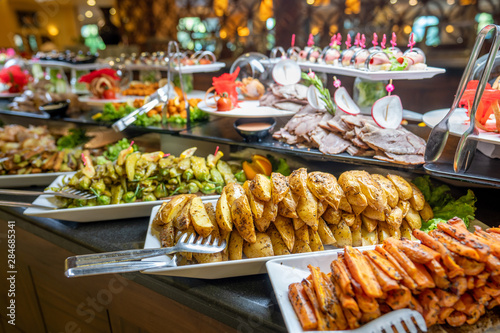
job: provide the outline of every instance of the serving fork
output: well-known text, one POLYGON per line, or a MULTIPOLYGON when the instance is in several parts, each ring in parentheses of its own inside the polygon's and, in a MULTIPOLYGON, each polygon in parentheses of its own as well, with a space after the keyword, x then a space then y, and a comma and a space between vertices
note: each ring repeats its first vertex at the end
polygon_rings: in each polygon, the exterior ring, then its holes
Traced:
POLYGON ((413 333, 417 333, 418 331, 415 323, 421 331, 426 332, 427 328, 424 318, 419 312, 409 309, 399 309, 401 310, 392 311, 368 323, 357 329, 349 331, 353 333, 378 333, 382 332, 391 333, 393 332, 398 333, 404 333, 408 332, 413 333))
MULTIPOLYGON (((475 64, 487 34, 493 29, 495 29, 498 36, 498 25, 491 24, 484 27, 479 33, 474 46, 470 57, 459 84, 454 100, 450 109, 443 119, 434 127, 429 135, 424 156, 426 162, 435 162, 441 155, 446 145, 449 133, 449 120, 451 116, 457 108, 468 83, 472 76, 474 65, 475 64)), ((467 139, 467 136, 474 130, 469 127, 470 132, 469 132, 464 140, 462 149, 460 149, 460 156, 465 151, 474 151, 475 147, 477 143, 469 143, 470 146, 466 146, 466 141, 472 141, 467 139)), ((483 88, 479 89, 480 85, 476 91, 475 102, 473 109, 475 116, 475 111, 480 100, 477 99, 478 92, 481 91, 481 97, 485 84, 484 82, 483 88), (478 101, 476 105, 476 100, 478 101)), ((493 44, 490 50, 490 55, 488 59, 488 65, 492 55, 491 50, 494 50, 493 44)), ((474 153, 473 152, 466 155, 472 157, 474 153)), ((481 79, 482 80, 486 70, 486 66, 481 79)), ((492 68, 489 67, 488 76, 492 68)), ((493 53, 495 54, 498 47, 498 45, 493 53)), ((472 118, 471 119, 471 125, 473 125, 472 118)), ((492 61, 491 66, 494 65, 492 61)), ((457 148, 457 154, 459 151, 457 148)))
POLYGON ((221 251, 225 248, 226 242, 222 241, 219 245, 219 238, 212 239, 211 235, 207 238, 203 238, 195 235, 183 234, 175 245, 171 247, 144 249, 137 249, 103 253, 83 255, 68 257, 65 261, 65 275, 68 277, 73 277, 102 274, 122 272, 130 272, 143 270, 153 268, 176 266, 175 259, 170 261, 140 261, 138 260, 149 258, 181 252, 206 253, 216 253, 221 251))
POLYGON ((57 196, 74 199, 78 199, 89 200, 97 197, 96 195, 86 192, 75 189, 69 188, 64 188, 58 191, 40 191, 20 190, 4 189, 0 189, 0 194, 19 195, 37 195, 35 196, 44 195, 52 195, 57 196))

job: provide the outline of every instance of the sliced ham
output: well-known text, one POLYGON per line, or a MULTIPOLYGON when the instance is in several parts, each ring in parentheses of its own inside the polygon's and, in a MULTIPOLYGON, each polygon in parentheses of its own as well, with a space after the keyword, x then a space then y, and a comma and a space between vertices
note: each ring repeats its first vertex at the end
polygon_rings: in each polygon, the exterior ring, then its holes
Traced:
POLYGON ((325 154, 338 154, 343 152, 352 144, 348 141, 343 139, 342 137, 335 133, 329 133, 323 140, 320 145, 319 148, 320 151, 325 154))
POLYGON ((407 154, 401 155, 388 153, 386 152, 384 153, 380 152, 375 155, 374 158, 377 159, 385 161, 399 164, 410 165, 417 165, 425 163, 424 156, 422 155, 407 154))

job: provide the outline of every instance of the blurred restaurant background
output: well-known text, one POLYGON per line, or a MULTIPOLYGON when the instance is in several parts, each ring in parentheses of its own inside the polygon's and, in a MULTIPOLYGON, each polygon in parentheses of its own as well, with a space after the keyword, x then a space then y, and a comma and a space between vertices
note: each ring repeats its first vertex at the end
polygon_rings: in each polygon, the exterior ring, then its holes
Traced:
MULTIPOLYGON (((417 46, 425 52, 428 65, 447 68, 447 74, 433 79, 441 89, 428 88, 425 81, 406 87, 407 82, 401 81, 400 85, 404 101, 415 105, 414 109, 421 112, 450 104, 457 85, 467 61, 478 31, 488 23, 500 23, 500 0, 140 0, 0 0, 0 16, 3 32, 0 36, 0 48, 13 48, 27 59, 39 51, 64 50, 98 52, 101 57, 118 57, 123 54, 139 54, 146 52, 166 51, 169 40, 177 40, 183 50, 212 50, 220 61, 230 64, 240 55, 250 51, 268 54, 275 46, 290 47, 292 33, 296 35, 296 45, 304 47, 310 32, 314 37, 316 45, 324 46, 328 44, 331 36, 336 33, 353 35, 359 32, 371 37, 374 32, 379 34, 396 32, 399 45, 406 46, 410 32, 414 32, 417 46), (430 102, 424 106, 420 104, 424 94, 430 102)), ((490 48, 491 36, 485 44, 484 53, 490 48)), ((202 77, 195 85, 205 83, 202 77)))

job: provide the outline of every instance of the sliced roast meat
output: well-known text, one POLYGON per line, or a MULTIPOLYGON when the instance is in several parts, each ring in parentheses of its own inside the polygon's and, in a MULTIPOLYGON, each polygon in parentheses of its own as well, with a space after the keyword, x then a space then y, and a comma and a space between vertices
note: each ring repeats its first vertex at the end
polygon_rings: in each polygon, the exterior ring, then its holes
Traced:
POLYGON ((320 151, 325 154, 338 154, 343 152, 351 145, 350 141, 345 140, 339 135, 335 133, 330 133, 324 137, 319 147, 320 151))
POLYGON ((325 112, 323 116, 318 125, 322 128, 326 130, 330 130, 330 129, 327 123, 329 121, 332 119, 333 119, 333 117, 329 112, 325 112))
POLYGON ((424 155, 406 154, 400 155, 396 154, 386 153, 379 152, 373 157, 380 160, 396 163, 399 164, 410 165, 414 165, 425 164, 424 155))
POLYGON ((327 122, 328 126, 334 131, 343 134, 351 129, 342 121, 342 120, 340 116, 336 115, 334 118, 328 121, 327 122))
POLYGON ((379 130, 363 134, 362 139, 367 145, 374 149, 395 154, 410 154, 414 155, 418 154, 422 154, 425 149, 425 142, 423 146, 421 141, 415 139, 415 135, 409 132, 393 129, 379 129, 379 130))
POLYGON ((351 140, 356 137, 355 132, 354 130, 349 130, 351 131, 348 131, 343 134, 343 138, 347 140, 351 140))
POLYGON ((272 84, 270 87, 271 92, 275 95, 282 98, 288 99, 292 99, 307 100, 307 93, 308 87, 300 84, 289 85, 283 86, 275 84, 272 84))
POLYGON ((368 149, 370 149, 370 147, 357 137, 353 137, 351 140, 352 143, 359 148, 367 150, 368 149))
POLYGON ((348 146, 347 151, 348 153, 353 156, 357 156, 370 157, 375 155, 375 151, 371 149, 367 150, 359 148, 353 145, 349 147, 348 146))
POLYGON ((318 128, 312 133, 311 137, 311 141, 317 146, 315 147, 319 147, 323 141, 323 139, 330 133, 322 128, 318 128))
POLYGON ((290 102, 283 102, 279 101, 281 102, 277 102, 272 105, 273 107, 281 110, 288 111, 295 113, 296 113, 302 109, 303 105, 290 102))

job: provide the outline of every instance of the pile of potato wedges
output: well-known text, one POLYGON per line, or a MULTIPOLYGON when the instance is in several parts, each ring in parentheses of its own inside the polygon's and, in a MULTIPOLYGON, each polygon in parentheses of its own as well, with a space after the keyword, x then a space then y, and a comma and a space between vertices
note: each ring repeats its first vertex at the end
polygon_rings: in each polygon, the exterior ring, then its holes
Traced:
POLYGON ((210 203, 203 204, 202 200, 194 195, 180 195, 163 204, 154 219, 154 225, 159 228, 162 247, 173 246, 182 233, 194 233, 203 237, 211 236, 226 241, 226 249, 220 253, 205 255, 186 253, 181 254, 186 261, 202 263, 260 257, 317 251, 323 250, 326 245, 335 247, 377 245, 389 237, 414 239, 412 229, 420 229, 422 222, 433 218, 433 212, 420 190, 414 185, 398 175, 389 174, 385 176, 360 170, 346 171, 337 178, 331 174, 323 172, 308 172, 304 167, 294 171, 287 177, 273 172, 269 178, 261 174, 241 185, 235 182, 225 185, 215 207, 210 203))

